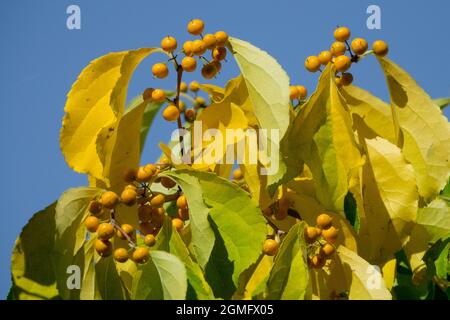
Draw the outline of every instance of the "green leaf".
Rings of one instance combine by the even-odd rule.
[[[163,251],[151,251],[151,259],[141,267],[133,281],[132,297],[136,300],[181,300],[185,299],[187,290],[187,279],[185,265],[175,256]]]
[[[356,232],[358,232],[360,227],[360,223],[357,205],[356,201],[351,192],[348,192],[344,200],[344,211],[346,218],[350,223],[352,225]]]
[[[274,300],[301,300],[309,298],[311,294],[311,290],[309,282],[309,273],[307,263],[307,250],[303,235],[305,224],[303,222],[294,225],[282,241],[279,251],[276,257],[266,286],[267,294],[267,299]]]
[[[448,204],[443,200],[439,198],[435,198],[427,207],[419,208],[417,216],[416,223],[424,227],[428,233],[430,237],[429,241],[434,242],[441,238],[450,232],[450,208]]]
[[[54,203],[43,210],[35,214],[25,226],[17,239],[13,250],[11,266],[13,285],[30,294],[45,299],[51,299],[58,296],[58,291],[56,287],[56,282],[55,271],[51,263],[47,263],[52,260],[52,254],[55,242],[55,211],[56,203]],[[16,300],[21,297],[16,296]]]
[[[440,239],[436,241],[426,253],[423,258],[427,266],[427,271],[431,279],[435,275],[442,280],[447,281],[448,268],[449,264],[450,234],[449,233]]]
[[[126,298],[125,290],[123,286],[120,278],[116,268],[115,262],[112,256],[105,258],[101,258],[95,265],[95,269],[96,281],[100,295],[103,300],[125,300]]]
[[[448,97],[446,98],[438,98],[433,100],[433,102],[437,105],[438,105],[441,110],[445,109],[450,103],[450,98]]]
[[[148,133],[155,117],[158,113],[162,105],[162,103],[151,102],[146,105],[142,119],[141,125],[140,136],[140,150],[141,154],[144,149],[144,148]],[[136,103],[138,102],[134,100],[132,103]]]

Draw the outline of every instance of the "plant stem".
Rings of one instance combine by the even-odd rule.
[[[175,64],[177,73],[177,81],[176,92],[176,96],[174,100],[175,106],[179,109],[180,92],[183,70],[182,68],[178,63],[175,56],[174,57],[172,53],[172,58]],[[180,133],[183,128],[181,118],[181,114],[179,114],[177,121],[177,123],[179,131],[179,138],[181,157],[185,156],[184,155],[184,136]]]
[[[130,247],[135,248],[137,247],[136,243],[132,240],[130,236],[124,231],[116,221],[114,217],[114,213],[112,213],[111,216],[111,224],[126,238]]]

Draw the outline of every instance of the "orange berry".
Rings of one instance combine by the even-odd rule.
[[[99,239],[104,240],[108,240],[114,236],[114,228],[112,224],[108,223],[102,223],[98,226],[97,230],[97,234]]]
[[[139,182],[146,182],[150,181],[153,176],[153,171],[146,169],[144,166],[140,166],[137,172],[136,179]]]
[[[110,241],[106,240],[101,240],[97,239],[95,242],[95,249],[98,254],[103,257],[107,257],[111,255],[112,251],[112,245]]]
[[[122,230],[131,238],[133,237],[135,229],[134,231],[134,229],[131,225],[127,224],[123,224],[121,227]],[[123,240],[126,240],[126,238],[119,229],[118,231],[117,229],[116,233],[117,237],[118,237]]]
[[[196,116],[196,111],[192,108],[190,108],[185,111],[185,116],[186,120],[191,122],[195,120]]]
[[[199,35],[203,32],[204,28],[204,23],[202,20],[198,19],[192,19],[188,24],[187,29],[190,34],[195,35]]]
[[[239,180],[243,179],[244,176],[243,175],[242,171],[238,168],[236,169],[232,172],[233,179],[235,180]]]
[[[214,78],[217,73],[217,69],[216,68],[213,64],[209,63],[207,64],[206,64],[202,67],[201,72],[202,76],[206,79],[210,79]]]
[[[167,76],[169,73],[169,71],[165,63],[156,63],[152,68],[152,72],[154,76],[161,79],[167,77]]]
[[[175,51],[177,47],[177,43],[176,39],[170,36],[166,36],[168,37],[164,37],[161,41],[161,48],[165,51],[170,53]]]
[[[116,261],[122,263],[126,262],[128,259],[128,253],[126,249],[124,248],[119,248],[114,251],[114,255],[113,256]]]
[[[206,102],[204,98],[200,96],[197,96],[195,99],[195,105],[201,107],[202,107],[206,106]]]
[[[99,224],[100,224],[99,219],[93,216],[89,216],[85,221],[85,225],[88,231],[93,233],[97,231]]]
[[[218,47],[213,50],[211,55],[214,60],[220,61],[225,59],[227,54],[227,51],[225,47]]]
[[[298,98],[299,94],[298,89],[296,86],[290,86],[290,99],[293,100],[297,98]]]
[[[346,27],[338,27],[334,32],[334,38],[338,41],[343,42],[349,39],[350,37],[350,30]]]
[[[368,44],[366,40],[362,38],[354,38],[351,43],[351,47],[355,54],[359,55],[363,54],[367,51],[368,47]]]
[[[303,100],[304,99],[307,97],[307,89],[303,86],[299,85],[301,86],[296,86],[297,89],[299,93],[299,99]]]
[[[101,200],[102,206],[108,209],[113,209],[118,204],[119,200],[119,198],[117,194],[111,191],[106,191],[108,192],[103,193],[101,197]]]
[[[196,70],[197,64],[196,59],[192,57],[187,56],[182,59],[181,65],[184,71],[188,72],[192,72]]]
[[[319,60],[318,57],[314,56],[310,56],[306,59],[304,64],[306,69],[311,72],[315,72],[319,70],[321,65]]]
[[[184,221],[189,219],[189,211],[186,207],[186,209],[178,209],[178,218]]]
[[[206,47],[204,41],[202,40],[196,39],[198,40],[193,41],[192,46],[192,54],[195,55],[201,55],[206,51]]]
[[[192,81],[189,85],[189,90],[191,90],[193,92],[197,92],[200,88],[200,84],[196,81]]]
[[[375,54],[379,56],[386,56],[389,50],[387,43],[381,40],[377,40],[372,44],[372,48]]]
[[[152,207],[148,205],[144,205],[138,208],[138,216],[140,221],[145,222],[147,222],[151,220],[152,214]]]
[[[336,78],[335,76],[335,82],[337,86],[337,87],[341,87],[342,85],[342,81],[341,77],[337,76]]]
[[[332,218],[332,217],[325,213],[321,214],[316,218],[316,223],[318,227],[325,230],[331,227],[333,219]]]
[[[328,243],[325,243],[320,250],[320,255],[326,258],[327,258],[331,257],[334,253],[335,251],[335,247],[332,245]]]
[[[325,264],[326,260],[320,255],[314,255],[310,260],[310,264],[312,268],[317,269],[318,269],[322,268]]]
[[[171,104],[169,104],[163,111],[162,115],[165,120],[171,122],[176,121],[178,118],[180,113],[178,109],[175,105]]]
[[[346,51],[346,46],[344,43],[340,42],[334,42],[331,46],[330,50],[333,55],[333,56],[337,57],[338,56],[344,55]]]
[[[335,58],[334,65],[337,71],[343,72],[349,69],[351,65],[351,61],[349,57],[344,55],[343,55]]]
[[[155,236],[152,234],[148,234],[144,237],[144,241],[145,245],[149,246],[150,247],[154,246],[156,242]]]
[[[170,178],[168,177],[161,177],[161,178],[160,182],[162,186],[169,189],[172,188],[176,186],[176,182]]]
[[[222,31],[215,32],[216,42],[217,40],[216,45],[220,47],[225,45],[228,40],[228,34],[226,32]]]
[[[174,218],[173,220],[172,218],[172,225],[177,231],[181,231],[183,229],[184,225],[183,221],[182,220],[178,218]]]
[[[222,65],[220,61],[217,60],[213,60],[209,63],[212,64],[214,66],[217,72],[221,72],[220,71],[222,67]]]
[[[263,253],[269,256],[274,256],[277,254],[279,247],[279,246],[278,242],[273,239],[266,239],[263,245]]]
[[[149,260],[150,254],[148,249],[144,247],[139,247],[135,249],[132,255],[133,260],[137,263],[140,264],[146,263]]]
[[[165,202],[165,198],[163,194],[157,194],[151,198],[150,203],[152,207],[161,207],[163,206]]]
[[[88,206],[88,211],[92,214],[96,215],[102,212],[102,205],[99,201],[95,200],[91,200]]]
[[[183,195],[181,195],[177,198],[176,203],[177,207],[181,209],[187,209],[188,207],[188,205],[186,197]]]
[[[192,56],[193,52],[192,54],[192,47],[193,41],[188,41],[184,42],[182,47],[183,51],[186,56]]]
[[[332,57],[332,55],[330,51],[326,50],[321,52],[320,53],[318,56],[319,61],[322,65],[326,65],[331,61]]]
[[[328,242],[333,244],[337,241],[338,235],[338,231],[335,227],[331,226],[331,227],[327,229],[322,231],[322,235],[324,239]]]
[[[312,243],[316,241],[318,237],[318,234],[316,228],[314,227],[308,226],[310,227],[305,227],[304,233],[305,241],[308,243]]]
[[[153,101],[161,103],[165,101],[166,99],[166,95],[164,91],[160,89],[154,89],[152,93],[152,99]]]
[[[341,84],[345,86],[346,86],[350,85],[353,81],[353,75],[350,73],[343,73],[341,77]]]
[[[213,34],[206,34],[203,38],[203,40],[207,49],[211,49],[211,50],[215,48],[217,40]]]
[[[185,102],[180,100],[178,103],[179,107],[179,111],[182,112],[184,112],[186,104],[185,106]]]
[[[126,188],[122,191],[121,196],[121,202],[128,206],[133,206],[136,202],[137,196],[137,192],[131,188]]]
[[[187,82],[181,82],[180,85],[180,91],[183,92],[187,92],[188,87],[186,83]],[[181,100],[180,102],[182,102]]]

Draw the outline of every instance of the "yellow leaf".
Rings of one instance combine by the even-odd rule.
[[[388,290],[391,290],[394,284],[396,277],[396,272],[397,262],[395,258],[393,258],[385,263],[382,268],[382,272],[385,283]]]
[[[268,256],[264,255],[260,262],[254,271],[251,277],[247,283],[245,289],[245,291],[243,299],[252,299],[253,294],[262,282],[266,280],[270,273],[270,271],[273,265],[273,257]]]
[[[86,173],[95,178],[104,182],[109,185],[109,178],[105,171],[108,166],[115,143],[119,121],[124,111],[128,83],[137,65],[148,55],[156,50],[151,48],[140,49],[108,54],[93,61],[83,70],[69,92],[65,107],[65,111],[60,138],[61,149],[68,165],[76,171],[82,173]]]
[[[413,169],[411,165],[406,162],[399,148],[381,137],[374,139],[366,139],[368,161],[364,166],[362,173],[362,197],[364,210],[360,210],[360,243],[361,255],[371,262],[382,263],[388,260],[407,241],[416,217],[418,206],[418,193]]]
[[[397,145],[401,147],[406,160],[410,162],[414,168],[420,195],[428,202],[434,198],[447,183],[450,171],[450,124],[439,108],[425,91],[412,79],[410,75],[389,59],[384,57],[377,58],[385,74],[390,93],[391,105],[394,115],[394,121],[397,121],[400,128]]]

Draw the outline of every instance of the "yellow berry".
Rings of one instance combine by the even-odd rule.
[[[187,29],[190,34],[195,35],[199,35],[203,32],[204,28],[204,23],[202,20],[198,19],[192,19],[188,24]]]
[[[182,220],[178,218],[174,218],[173,220],[172,218],[172,225],[177,231],[181,231],[183,228],[184,224]]]
[[[200,96],[197,96],[195,99],[195,103],[197,106],[204,107],[206,104],[206,102],[204,98]]]
[[[354,53],[358,55],[360,55],[364,54],[367,50],[368,48],[368,44],[366,40],[362,38],[354,38],[351,43],[351,47]]]
[[[103,257],[107,257],[111,255],[112,251],[112,245],[110,241],[106,240],[101,240],[97,239],[95,242],[95,249],[98,254]]]
[[[97,230],[97,234],[99,239],[103,240],[107,240],[113,237],[114,235],[114,228],[112,224],[108,223],[102,223],[98,226]]]
[[[137,197],[137,192],[134,190],[130,188],[126,188],[122,191],[121,196],[121,201],[126,205],[131,206],[135,204]]]
[[[185,106],[185,102],[180,100],[178,103],[179,107],[179,111],[182,112],[184,112],[186,104]]]
[[[227,51],[225,47],[216,47],[212,52],[212,58],[215,60],[220,61],[225,59],[227,54]]]
[[[215,33],[216,41],[216,45],[220,47],[221,46],[225,46],[225,45],[228,40],[228,34],[225,32],[223,31],[219,31]]]
[[[318,227],[325,230],[331,227],[333,219],[332,218],[332,217],[325,213],[321,214],[316,218],[316,223]]]
[[[323,245],[320,251],[320,253],[323,257],[328,258],[332,256],[333,255],[335,251],[335,247],[332,245],[328,243],[327,243]]]
[[[140,264],[146,263],[148,260],[150,256],[149,251],[147,248],[143,247],[139,247],[135,249],[132,255],[133,260],[137,263]]]
[[[152,234],[148,234],[144,237],[144,241],[145,245],[149,246],[150,247],[154,246],[156,242],[155,236]]]
[[[177,47],[177,43],[176,39],[170,36],[166,36],[168,37],[164,37],[161,41],[161,48],[165,51],[170,53],[175,51]]]
[[[318,234],[316,228],[310,226],[305,228],[304,233],[305,241],[308,243],[313,243],[317,240],[318,236]]]
[[[128,259],[128,253],[126,249],[124,248],[119,248],[114,251],[114,255],[113,256],[116,261],[120,263],[123,263],[127,261]]]
[[[235,180],[239,180],[243,179],[244,176],[243,175],[242,171],[238,168],[236,169],[232,172],[233,179]]]
[[[150,181],[153,176],[154,172],[150,170],[143,166],[140,166],[138,170],[136,176],[136,180],[139,182],[146,182]]]
[[[290,99],[293,100],[297,98],[298,98],[299,94],[298,89],[296,86],[290,86]]]
[[[351,65],[351,61],[349,57],[344,55],[343,55],[335,58],[334,65],[337,71],[343,72],[349,69]]]
[[[349,39],[350,37],[350,30],[346,27],[338,27],[334,32],[334,38],[338,41],[343,42]]]
[[[171,122],[176,121],[178,118],[180,113],[178,109],[175,105],[171,104],[164,109],[162,115],[165,120]]]
[[[206,34],[203,38],[203,40],[205,44],[206,48],[211,50],[215,48],[217,40],[213,34]]]
[[[196,81],[192,81],[189,85],[189,89],[193,92],[197,92],[200,88],[200,84]]]
[[[342,85],[342,81],[341,77],[337,76],[335,78],[335,82],[337,86],[337,87],[341,87]]]
[[[347,86],[351,84],[353,81],[353,75],[350,73],[343,73],[341,77],[341,83],[343,86]]]
[[[320,53],[318,56],[319,61],[322,65],[326,65],[331,61],[332,55],[330,51],[326,50],[321,52]]]
[[[318,269],[322,268],[325,264],[326,260],[320,255],[314,255],[310,260],[310,264],[312,268],[317,269]]]
[[[98,218],[97,218],[93,216],[89,216],[85,221],[85,225],[88,231],[94,233],[92,232],[96,232],[100,223]]]
[[[324,239],[328,242],[333,244],[337,241],[338,235],[338,231],[335,227],[331,226],[331,227],[327,229],[322,231],[322,235]]]
[[[340,42],[334,42],[331,46],[330,50],[333,56],[337,57],[338,56],[344,55],[346,51],[346,46],[344,43]]]
[[[389,49],[387,43],[381,40],[377,40],[372,44],[372,48],[375,54],[379,56],[385,56],[388,52]]]
[[[300,86],[296,86],[298,91],[299,95],[298,97],[302,100],[306,98],[307,96],[307,90],[304,86],[298,85]]]
[[[154,196],[153,196],[151,200],[150,201],[151,206],[154,207],[162,207],[165,202],[165,198],[163,194],[158,194]]]
[[[188,87],[186,83],[187,82],[181,82],[180,85],[180,91],[183,92],[187,92]]]
[[[192,54],[195,55],[201,55],[206,51],[206,47],[204,41],[202,40],[196,39],[198,40],[193,41],[192,46]]]
[[[108,209],[113,209],[118,204],[119,200],[119,198],[117,194],[111,191],[106,191],[108,192],[103,193],[101,197],[101,200],[102,206]]]
[[[321,65],[319,60],[317,56],[309,56],[305,61],[305,63],[304,64],[306,69],[311,72],[315,72],[319,70]]]
[[[266,239],[263,245],[263,253],[269,256],[274,256],[277,254],[279,246],[278,242],[273,239]]]
[[[131,238],[133,237],[134,233],[134,229],[131,225],[127,224],[123,224],[121,227],[122,230]],[[127,239],[126,238],[120,230],[117,230],[116,233],[117,237],[118,237],[123,240]]]
[[[152,72],[154,76],[161,79],[167,77],[167,76],[169,73],[169,71],[165,63],[156,63],[152,68]]]
[[[166,99],[166,95],[164,91],[160,89],[154,89],[152,93],[152,99],[153,101],[161,103],[165,101]]]
[[[188,41],[184,42],[182,47],[183,51],[186,56],[192,56],[193,52],[192,54],[192,47],[193,41]]]
[[[196,70],[197,64],[196,59],[192,57],[187,56],[182,59],[181,65],[184,71],[188,72],[192,72]]]
[[[177,198],[176,203],[177,207],[181,209],[187,209],[188,205],[186,197],[183,195],[181,195]]]

